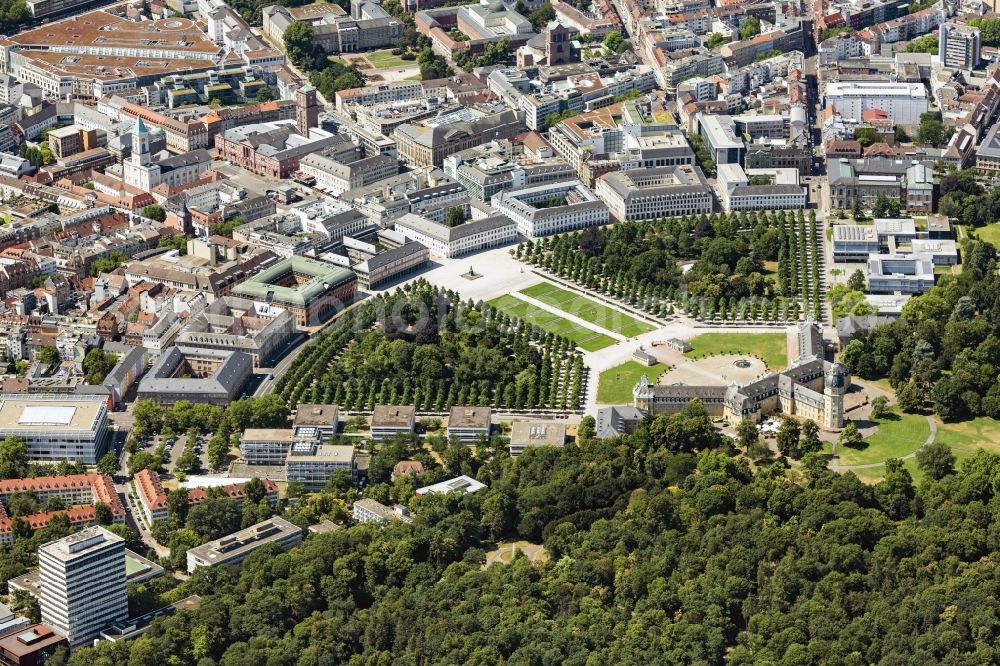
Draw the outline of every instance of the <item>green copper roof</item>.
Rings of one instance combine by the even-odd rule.
[[[259,300],[268,300],[268,293],[273,295],[271,300],[278,304],[285,303],[304,307],[329,289],[355,279],[355,275],[351,270],[299,256],[295,256],[278,261],[253,277],[236,286],[234,294]],[[310,276],[309,282],[293,287],[284,287],[272,283],[290,272],[296,272]]]

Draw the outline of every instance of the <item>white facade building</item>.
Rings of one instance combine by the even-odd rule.
[[[108,411],[107,396],[63,395],[36,395],[6,394],[0,396],[0,439],[10,436],[23,438],[27,444],[29,459],[41,462],[75,461],[95,465],[105,451],[108,440]]]
[[[257,465],[280,465],[284,464],[293,441],[293,429],[245,429],[240,440],[240,451],[242,457],[247,463]]]
[[[278,516],[275,516],[267,520],[220,539],[203,544],[187,551],[187,571],[192,574],[197,568],[222,564],[234,565],[243,561],[259,548],[269,543],[277,544],[281,549],[286,551],[300,543],[303,538],[303,529]]]
[[[799,171],[793,168],[751,169],[745,172],[738,164],[724,164],[718,166],[718,188],[723,207],[728,211],[780,210],[786,209],[805,208],[807,201],[807,190],[799,184]]]
[[[386,506],[372,499],[364,498],[354,502],[352,510],[352,516],[355,522],[373,522],[384,525],[391,520],[396,520],[407,523],[413,522],[409,512],[404,506],[398,504],[391,507]]]
[[[516,226],[513,221],[501,215],[494,215],[483,219],[470,221],[454,227],[438,223],[416,214],[408,213],[394,221],[395,230],[408,239],[418,242],[427,247],[431,255],[447,258],[455,257],[512,242],[516,236]]]
[[[42,621],[67,638],[70,646],[79,646],[98,636],[104,628],[128,618],[128,603],[125,560],[125,540],[100,526],[94,526],[62,539],[39,546],[41,599],[40,603]]]
[[[711,190],[699,166],[680,166],[643,169],[633,169],[609,173],[599,178],[595,188],[596,194],[607,204],[611,217],[616,220],[646,220],[672,216],[707,213],[713,212],[713,198]]]
[[[520,234],[529,237],[540,237],[609,223],[608,207],[591,190],[578,180],[572,180],[546,184],[515,190],[504,191],[493,196],[491,202],[493,209],[514,221]]]
[[[920,115],[928,110],[928,98],[926,89],[922,83],[899,83],[880,81],[840,81],[827,83],[824,104],[834,106],[842,117],[861,121],[864,111],[871,109],[879,109],[885,112],[893,123],[903,125],[919,125]]]
[[[300,482],[307,490],[322,489],[337,470],[345,470],[353,476],[355,466],[354,447],[349,445],[320,445],[313,442],[295,442],[290,449],[286,462],[286,481],[291,482]]]

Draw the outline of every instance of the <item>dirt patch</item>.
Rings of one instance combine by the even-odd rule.
[[[523,541],[502,543],[498,544],[498,548],[487,553],[486,558],[486,562],[483,566],[484,569],[496,563],[508,564],[513,560],[516,551],[520,551],[534,564],[539,564],[549,561],[549,556],[543,545],[529,543],[531,542]]]

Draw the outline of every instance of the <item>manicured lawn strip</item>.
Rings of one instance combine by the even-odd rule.
[[[577,325],[569,321],[510,295],[505,295],[489,301],[490,305],[504,312],[510,316],[518,318],[538,326],[543,329],[566,337],[572,340],[582,349],[586,351],[596,351],[615,344],[616,340],[608,336]]]
[[[647,375],[651,382],[655,382],[658,376],[670,368],[666,365],[658,363],[652,366],[647,366],[638,362],[629,360],[621,365],[602,371],[599,376],[597,402],[601,404],[626,405],[632,404],[632,394],[633,388],[643,374]]]
[[[633,337],[654,330],[654,326],[599,303],[591,299],[574,293],[547,282],[545,282],[523,289],[519,292],[608,330],[616,332],[627,337]]]
[[[745,354],[761,358],[772,371],[787,367],[787,335],[782,333],[704,333],[688,341],[693,349],[686,355],[691,358],[700,358],[716,354]]]

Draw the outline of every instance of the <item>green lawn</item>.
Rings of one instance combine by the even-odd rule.
[[[878,467],[856,470],[851,470],[863,482],[873,485],[883,479],[885,475],[885,466],[878,466]],[[915,484],[919,484],[923,479],[923,474],[919,469],[915,458],[911,458],[904,461],[904,467],[910,472]]]
[[[782,333],[704,333],[688,341],[693,349],[686,354],[691,358],[699,358],[716,354],[739,354],[752,355],[762,359],[770,370],[783,369],[787,364],[787,335]]]
[[[524,294],[605,329],[618,333],[627,337],[632,337],[655,330],[655,327],[609,307],[599,304],[591,299],[574,293],[547,282],[544,282],[519,291]]]
[[[958,460],[957,464],[974,453],[978,449],[984,449],[991,452],[1000,453],[1000,422],[986,417],[982,417],[956,423],[947,423],[937,422],[938,429],[935,441],[948,444]],[[884,467],[854,471],[860,478],[869,483],[878,482],[884,475]],[[905,460],[905,466],[918,483],[923,476],[917,467],[916,458]]]
[[[374,52],[366,57],[373,67],[377,69],[403,68],[416,66],[416,60],[408,61],[404,60],[400,57],[392,54],[390,49]]]
[[[597,402],[601,404],[609,404],[620,405],[632,403],[632,392],[633,388],[643,374],[647,375],[651,382],[655,382],[658,377],[670,368],[666,365],[658,363],[652,366],[647,366],[638,362],[630,360],[623,364],[601,372],[599,376]]]
[[[838,446],[841,466],[881,463],[890,458],[901,458],[919,449],[925,443],[930,431],[926,419],[923,415],[894,412],[889,417],[878,422],[877,430],[866,440],[863,446],[856,448]]]
[[[504,312],[510,316],[518,318],[538,326],[543,329],[566,337],[572,340],[582,349],[586,351],[595,351],[615,344],[617,341],[609,336],[594,331],[576,324],[510,295],[505,295],[489,301],[490,305]]]
[[[980,240],[988,242],[996,246],[1000,246],[1000,223],[996,223],[973,229],[973,230]]]
[[[987,417],[981,417],[957,423],[938,423],[938,430],[936,441],[948,444],[956,456],[960,460],[971,455],[978,449],[985,449],[992,452],[1000,452],[1000,422]]]

